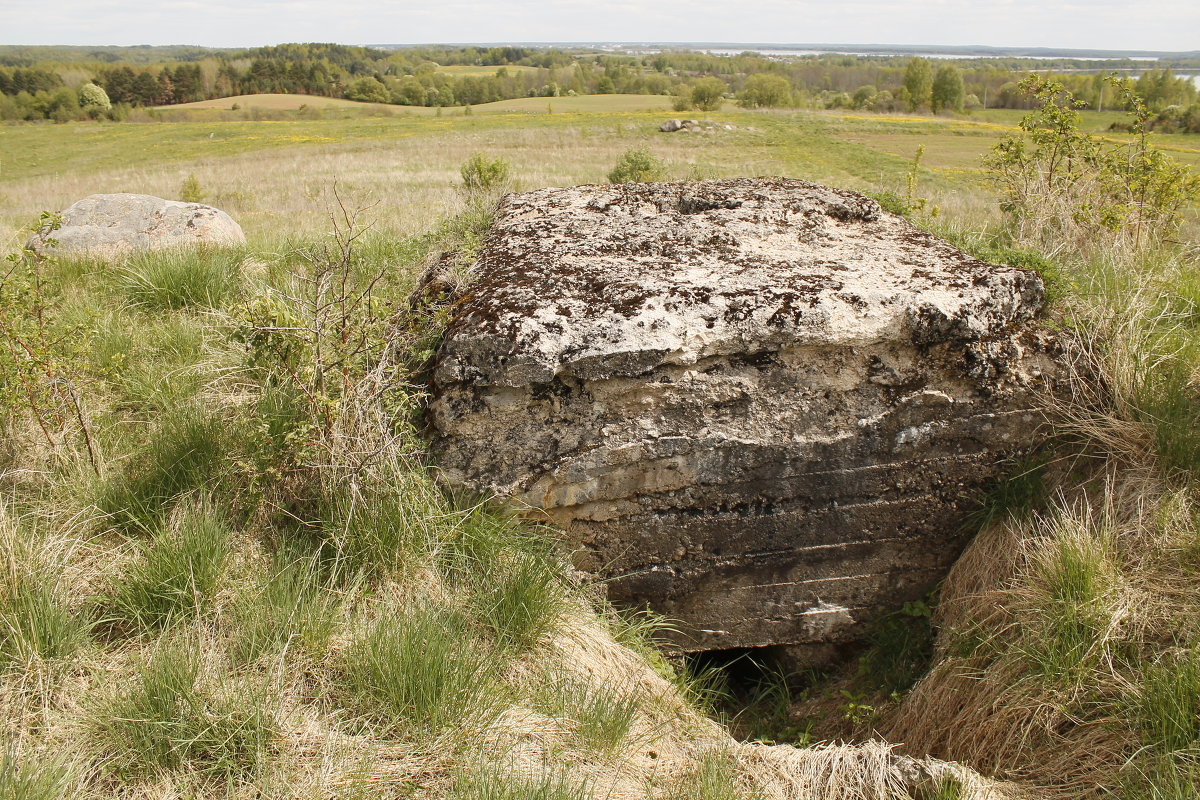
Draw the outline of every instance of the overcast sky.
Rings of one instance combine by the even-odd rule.
[[[1036,0],[646,0],[496,0],[492,3],[451,0],[49,0],[0,0],[0,44],[191,44],[211,46],[245,46],[306,41],[368,43],[594,41],[682,41],[935,44],[969,44],[1181,51],[1200,49],[1200,0],[1077,0],[1073,2],[1040,2]]]

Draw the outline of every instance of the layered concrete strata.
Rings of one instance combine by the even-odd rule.
[[[1055,341],[1035,324],[1045,292],[1031,271],[979,262],[857,194],[784,179],[739,180],[545,189],[505,199],[436,359],[430,415],[435,456],[449,482],[504,497],[530,515],[550,517],[579,544],[579,567],[605,577],[614,603],[649,606],[681,622],[680,650],[837,643],[857,639],[870,619],[926,592],[946,571],[965,543],[964,518],[1011,458],[1034,444],[1040,419],[1037,399],[1055,374]]]

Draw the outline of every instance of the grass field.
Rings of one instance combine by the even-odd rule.
[[[1194,244],[1054,250],[1055,263],[987,237],[999,218],[978,160],[1014,123],[1013,113],[978,119],[735,110],[713,113],[710,132],[660,134],[667,98],[618,95],[508,101],[474,109],[402,109],[376,117],[334,100],[325,119],[287,109],[301,97],[245,97],[279,119],[249,119],[220,108],[183,109],[171,122],[0,126],[0,242],[15,250],[25,225],[90,193],[128,191],[178,197],[187,176],[246,228],[247,248],[139,255],[116,265],[87,259],[14,260],[15,290],[0,295],[5,326],[32,344],[8,364],[31,391],[9,395],[0,435],[0,708],[11,743],[0,737],[0,798],[130,800],[135,798],[517,800],[910,799],[892,790],[896,763],[878,736],[1030,787],[1013,796],[961,769],[915,798],[1082,797],[1102,786],[1113,797],[1194,800],[1200,779],[1200,614],[1194,585],[1200,569],[1200,419],[1195,412],[1200,336]],[[940,591],[934,667],[906,696],[848,685],[825,709],[827,720],[850,720],[864,744],[798,749],[738,743],[704,713],[707,696],[647,641],[653,620],[619,617],[576,581],[552,536],[444,495],[426,470],[419,431],[420,371],[449,309],[410,307],[410,289],[429,259],[479,246],[496,196],[467,198],[458,168],[475,151],[510,162],[516,189],[603,181],[622,151],[645,146],[666,163],[669,179],[781,174],[851,188],[926,195],[943,213],[913,212],[914,219],[982,256],[1036,265],[1060,284],[1063,327],[1074,327],[1095,363],[1074,377],[1084,406],[1064,404],[1065,430],[1094,463],[1056,478],[1023,472],[995,497],[995,516]],[[761,704],[777,715],[761,735],[806,744],[788,694],[765,685]],[[374,228],[355,241],[330,238],[341,202]],[[1198,137],[1157,137],[1174,155],[1194,159]],[[910,182],[912,155],[923,144],[926,157]]]
[[[366,103],[338,98],[333,98],[299,94],[265,94],[240,95],[159,107],[155,110],[196,109],[222,109],[231,110],[235,105],[241,108],[258,108],[274,110],[297,110],[303,107],[328,108],[357,108],[377,106],[386,106],[386,104]]]
[[[455,77],[493,77],[501,67],[482,65],[448,65],[438,67],[438,71]],[[540,68],[529,66],[513,65],[503,67],[509,75],[516,75],[524,73],[535,73]]]
[[[424,228],[456,204],[457,167],[475,150],[510,159],[519,186],[527,187],[602,182],[621,152],[630,147],[646,146],[667,163],[669,179],[771,174],[798,177],[859,189],[899,189],[918,145],[926,147],[919,187],[942,204],[984,205],[980,159],[1010,127],[997,122],[889,115],[724,110],[706,116],[720,125],[713,132],[662,134],[656,129],[670,115],[667,97],[602,95],[519,99],[475,107],[470,116],[457,109],[404,108],[395,116],[323,119],[225,120],[220,109],[192,111],[216,115],[211,120],[165,123],[0,126],[0,236],[8,242],[42,210],[57,210],[90,193],[126,191],[176,197],[186,176],[196,174],[208,201],[233,213],[253,240],[311,233],[324,227],[331,188],[358,204],[375,206],[372,213],[379,228],[405,235]],[[1200,136],[1156,136],[1157,143],[1182,161],[1200,165]],[[250,104],[319,103],[322,99],[295,95],[260,95],[243,98]],[[325,99],[331,107],[401,108]]]

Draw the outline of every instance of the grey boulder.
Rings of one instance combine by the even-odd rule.
[[[56,243],[48,247],[44,236],[35,236],[28,241],[33,249],[94,255],[104,257],[119,257],[130,252],[193,245],[232,245],[244,243],[245,237],[241,227],[225,212],[208,205],[168,200],[147,194],[92,194],[62,211],[62,227],[46,235]]]

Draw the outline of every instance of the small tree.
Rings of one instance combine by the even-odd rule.
[[[702,111],[714,111],[719,109],[722,104],[724,95],[727,90],[726,84],[718,78],[712,77],[707,77],[699,80],[692,86],[691,95],[691,100],[694,107]]]
[[[391,102],[391,94],[383,83],[373,77],[364,77],[354,81],[346,88],[345,95],[347,99],[364,102],[387,103]]]
[[[109,97],[103,88],[91,82],[81,85],[78,94],[80,107],[89,116],[94,118],[112,110],[112,104]]]
[[[930,102],[932,86],[932,69],[929,61],[923,58],[915,57],[909,61],[906,67],[904,81],[904,87],[907,91],[908,111],[914,111]]]
[[[1050,251],[1071,245],[1084,246],[1101,239],[1130,244],[1136,249],[1162,239],[1180,224],[1183,210],[1200,199],[1200,178],[1147,143],[1149,111],[1128,81],[1112,75],[1108,80],[1133,116],[1128,128],[1136,135],[1129,143],[1095,138],[1080,130],[1078,109],[1083,106],[1061,83],[1033,74],[1019,84],[1020,91],[1034,99],[1034,109],[1021,120],[1019,133],[1002,138],[985,161],[1001,194],[1001,208],[1014,218],[1017,241],[1028,240]]]
[[[644,147],[627,149],[619,159],[613,170],[608,174],[608,178],[611,183],[644,182],[651,182],[659,180],[665,175],[666,168],[664,163],[655,157]]]
[[[511,168],[508,162],[500,158],[490,159],[476,151],[460,168],[460,173],[463,183],[463,190],[470,199],[480,199],[492,193],[499,192],[508,186],[511,174]]]
[[[750,75],[738,97],[738,104],[744,108],[777,107],[788,105],[791,100],[791,84],[781,76],[762,73]]]
[[[931,107],[934,113],[944,110],[962,111],[964,103],[965,92],[963,78],[959,69],[951,64],[945,64],[938,69],[934,78],[931,90]]]
[[[181,186],[180,195],[181,199],[185,202],[194,203],[199,203],[204,200],[205,195],[200,183],[192,172],[183,182]]]

